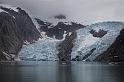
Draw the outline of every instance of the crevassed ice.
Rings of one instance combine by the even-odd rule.
[[[19,55],[20,59],[25,60],[35,60],[33,61],[46,60],[51,61],[52,60],[53,61],[58,60],[57,54],[58,52],[57,48],[56,48],[58,44],[60,41],[59,40],[49,39],[51,38],[48,39],[40,40],[35,43],[28,45],[24,46],[20,52]]]
[[[106,51],[109,46],[115,41],[117,37],[120,33],[120,29],[121,31],[123,27],[124,29],[124,23],[118,22],[105,22],[101,23],[97,23],[90,26],[88,26],[85,28],[81,29],[77,31],[77,37],[75,43],[75,44],[72,50],[71,57],[72,59],[76,57],[77,56],[83,57],[89,53],[93,48],[97,48],[96,49],[87,59],[91,61],[92,61],[99,55],[103,52]],[[92,33],[91,35],[89,31],[92,29],[95,29],[93,30],[100,31],[98,30],[102,29],[106,31],[108,31],[108,32],[105,36],[101,37],[103,38],[93,37]],[[78,53],[80,50],[81,54]]]
[[[99,55],[103,52],[107,50],[108,46],[109,48],[111,44],[115,41],[117,37],[120,33],[120,29],[121,31],[123,27],[124,29],[124,23],[118,22],[104,22],[102,23],[98,23],[88,26],[85,28],[83,28],[77,31],[77,36],[75,40],[74,46],[72,50],[71,57],[72,59],[79,55],[83,58],[86,55],[93,49],[95,48],[95,49],[91,55],[86,58],[87,59],[91,61],[92,61]],[[57,46],[60,42],[64,40],[63,38],[63,40],[59,40],[48,38],[43,38],[45,39],[41,39],[35,43],[28,45],[24,46],[19,54],[20,58],[23,60],[36,60],[34,61],[43,60],[50,60],[55,61],[53,60],[58,60],[57,54],[58,54]],[[107,31],[108,31],[106,35],[105,34],[102,38],[94,37],[93,36],[89,31],[92,29],[93,29],[97,31],[99,31],[101,29]],[[81,54],[78,53],[80,50]],[[63,36],[64,36],[67,34],[65,33]]]

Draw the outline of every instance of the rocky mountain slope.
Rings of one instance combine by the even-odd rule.
[[[37,26],[39,26],[38,29],[39,31],[40,29],[41,34],[43,37],[44,38],[40,40],[33,44],[26,46],[24,46],[22,50],[19,54],[20,54],[20,58],[23,60],[31,60],[38,61],[43,60],[47,61],[52,60],[69,61],[71,60],[71,54],[74,43],[74,39],[76,38],[76,31],[81,28],[83,28],[86,26],[79,24],[78,24],[74,22],[67,22],[69,23],[65,22],[61,21],[61,22],[59,21],[56,25],[52,23],[44,21],[40,20],[42,19],[35,18],[35,20],[36,20],[38,24]],[[21,55],[22,54],[24,55]]]
[[[63,21],[65,22],[61,21],[61,19],[58,21],[56,25],[52,23],[48,22],[45,22],[37,18],[35,18],[38,23],[40,28],[39,28],[41,32],[44,32],[46,36],[47,35],[49,37],[61,40],[62,38],[63,40],[63,36],[65,33],[74,32],[77,30],[86,27],[84,25],[73,22],[69,22],[65,21],[67,22]]]
[[[94,24],[84,27],[75,30],[76,36],[71,36],[71,35],[74,31],[69,32],[66,30],[63,31],[67,31],[60,36],[63,36],[62,39],[58,40],[59,39],[52,36],[51,37],[52,40],[50,41],[49,42],[50,38],[49,39],[45,39],[45,43],[43,42],[41,42],[36,43],[38,48],[38,49],[35,48],[34,51],[31,51],[32,48],[35,47],[34,44],[31,45],[33,46],[27,46],[24,48],[23,49],[21,53],[21,59],[26,60],[58,60],[58,59],[66,61],[70,60],[79,61],[94,61],[95,59],[109,48],[119,35],[120,31],[124,28],[124,23],[122,22],[102,22]],[[46,36],[47,35],[46,30],[43,30],[42,26],[40,23],[42,30],[41,32],[45,32]],[[38,50],[37,54],[41,54],[39,55],[37,55],[34,53]],[[40,48],[43,44],[45,47]],[[56,27],[50,27],[53,29]],[[56,30],[52,30],[55,32],[56,32]],[[41,44],[39,46],[38,43],[39,43]],[[64,28],[60,29],[63,30],[63,29]],[[83,26],[82,24],[81,26]],[[59,33],[61,33],[60,31]],[[29,48],[29,52],[28,50]],[[44,56],[43,54],[44,52]],[[67,26],[68,28],[68,25]]]
[[[121,31],[119,36],[118,36],[114,42],[115,43],[111,43],[113,44],[103,53],[96,58],[95,61],[106,62],[124,62],[124,29],[122,30]]]
[[[123,35],[124,23],[122,22],[99,22],[91,25],[87,25],[87,26],[70,21],[65,21],[67,20],[66,16],[62,15],[58,15],[54,16],[55,21],[54,22],[54,23],[47,21],[42,20],[38,18],[34,18],[32,22],[32,20],[30,16],[22,9],[18,7],[14,7],[0,4],[0,61],[4,60],[8,60],[10,61],[14,60],[18,60],[18,55],[21,60],[40,61],[56,61],[54,60],[66,61],[68,62],[72,60],[75,61],[106,61],[111,62],[115,61],[119,62],[123,61]],[[35,27],[38,26],[37,28]]]
[[[71,34],[68,33],[63,41],[58,45],[58,49],[59,53],[57,54],[59,58],[60,61],[64,61],[69,62],[71,61],[71,55],[72,49],[74,45],[76,36],[76,32],[72,32]]]
[[[23,42],[27,42],[31,43],[39,39],[40,38],[40,34],[38,30],[36,28],[34,24],[29,16],[25,11],[18,7],[18,8],[0,4],[0,61],[5,60],[10,60],[8,61],[15,60],[18,58],[18,53],[21,49],[23,44],[25,43]]]

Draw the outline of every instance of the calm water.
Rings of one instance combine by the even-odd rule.
[[[0,63],[0,82],[124,82],[124,65],[111,65],[96,63],[92,63],[76,62],[72,62],[72,64],[70,65],[62,65],[57,62],[17,62],[9,63],[5,62],[7,63]]]

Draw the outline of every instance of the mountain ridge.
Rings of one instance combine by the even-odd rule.
[[[117,53],[119,52],[114,46],[120,45],[120,40],[124,40],[121,38],[123,34],[124,22],[112,21],[104,22],[100,22],[93,24],[85,26],[85,25],[74,22],[68,21],[65,20],[67,19],[63,15],[61,20],[61,18],[54,24],[50,22],[44,21],[38,18],[31,19],[27,12],[19,7],[13,7],[5,5],[1,5],[0,8],[0,35],[1,33],[0,40],[0,60],[8,60],[10,61],[19,60],[15,58],[20,58],[21,60],[40,61],[53,61],[57,60],[64,61],[72,61],[70,60],[77,61],[104,61],[113,61],[115,60],[111,59],[105,57],[109,57],[109,53],[112,52],[112,48],[114,48]],[[114,55],[113,53],[112,57],[119,55],[119,54]],[[123,57],[122,59],[119,61],[123,61]],[[63,17],[65,18],[63,22]],[[56,15],[57,17],[60,15]],[[35,20],[35,22],[33,21],[31,20]],[[38,26],[38,28],[35,27]],[[120,51],[122,51],[121,48]]]
[[[29,16],[25,11],[18,7],[13,7],[6,5],[2,5],[4,4],[0,5],[0,11],[1,9],[0,16],[0,35],[1,33],[0,39],[1,37],[0,42],[0,49],[1,47],[0,54],[0,60],[2,61],[6,60],[10,61],[19,60],[18,55],[19,51],[22,49],[22,45],[23,46],[25,41],[29,41],[27,42],[31,43],[39,39],[40,38],[40,34],[37,30],[34,24]]]

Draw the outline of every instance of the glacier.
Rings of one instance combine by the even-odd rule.
[[[31,60],[36,61],[42,61],[40,60],[47,61],[54,61],[58,60],[58,58],[56,54],[58,53],[56,46],[58,45],[60,41],[58,40],[53,39],[49,38],[45,39],[41,39],[38,41],[32,44],[28,45],[24,45],[20,53],[19,54],[20,59],[22,60],[26,60],[33,61]]]
[[[102,22],[100,23],[93,24],[89,26],[88,26],[85,28],[81,29],[77,31],[77,38],[75,40],[75,46],[73,47],[71,55],[72,59],[76,58],[76,56],[78,56],[82,59],[80,60],[87,61],[93,61],[97,56],[101,54],[109,48],[111,44],[115,41],[116,37],[120,34],[120,32],[124,27],[124,23],[120,22]],[[98,31],[102,29],[103,30],[107,31],[107,34],[102,37],[103,38],[93,37],[93,36],[90,32],[92,29]],[[93,49],[95,50],[91,53],[90,54],[90,55],[84,59],[84,57],[88,54],[89,54],[90,51],[93,50]]]
[[[101,54],[109,48],[111,44],[115,41],[116,37],[118,36],[120,32],[124,27],[124,23],[122,22],[100,22],[102,23],[97,23],[90,25],[89,25],[84,28],[82,28],[76,31],[77,33],[77,37],[75,38],[74,47],[72,49],[71,55],[71,59],[73,59],[77,57],[78,56],[80,57],[82,61],[93,61],[97,56]],[[50,61],[54,61],[59,60],[57,54],[60,52],[57,49],[58,44],[65,39],[59,40],[52,38],[48,38],[46,35],[46,37],[32,44],[26,45],[24,45],[21,51],[20,50],[19,57],[22,59],[20,60],[42,61],[40,60]],[[107,31],[107,35],[106,33],[102,38],[98,37],[94,37],[90,32],[92,29],[98,32],[100,30],[101,30]],[[66,36],[66,34],[62,35],[65,36]],[[86,55],[90,53],[90,55]]]

